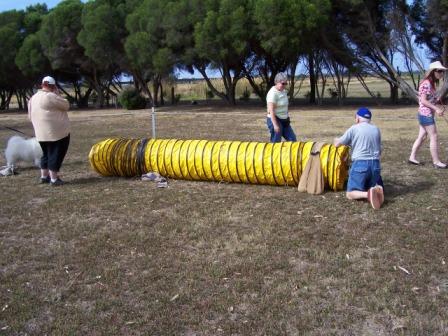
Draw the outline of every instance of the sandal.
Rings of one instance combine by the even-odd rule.
[[[434,168],[439,169],[447,169],[447,165],[441,162],[437,163],[433,163]]]
[[[424,163],[422,162],[414,161],[409,159],[408,162],[408,164],[420,166],[424,165]]]

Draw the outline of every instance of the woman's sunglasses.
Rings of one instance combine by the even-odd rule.
[[[438,69],[436,70],[435,71],[435,72],[440,73],[444,73],[445,71],[446,70]]]

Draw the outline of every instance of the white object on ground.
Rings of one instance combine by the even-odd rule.
[[[7,146],[5,150],[5,155],[7,162],[8,167],[15,166],[18,162],[22,161],[34,163],[38,168],[40,165],[40,160],[43,155],[41,147],[39,143],[35,137],[27,139],[20,136],[12,136],[8,141]]]

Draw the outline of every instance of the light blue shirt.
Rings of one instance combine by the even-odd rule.
[[[339,140],[340,143],[351,147],[351,155],[352,161],[361,160],[379,160],[381,155],[381,134],[379,128],[376,126],[367,122],[361,122],[350,127]]]

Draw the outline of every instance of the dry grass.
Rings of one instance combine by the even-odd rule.
[[[202,100],[207,99],[206,92],[209,90],[205,81],[201,79],[199,80],[194,80],[175,83],[175,90],[176,94],[180,94],[181,100],[187,101],[194,100]],[[386,98],[390,96],[390,92],[389,87],[385,81],[378,78],[370,77],[365,80],[369,90],[377,96]],[[356,78],[352,78],[347,89],[347,98],[365,98],[368,94]],[[296,79],[295,93],[294,95],[295,99],[300,99],[304,100],[310,91],[310,85],[308,77],[302,83],[300,78]],[[254,92],[247,79],[244,78],[238,81],[236,88],[236,99],[240,99],[246,90],[251,93],[250,98],[255,100],[259,99]],[[332,78],[327,77],[324,92],[324,98],[332,100],[328,90],[334,88]],[[210,79],[213,85],[218,91],[225,92],[223,83],[221,79]],[[165,88],[166,91],[165,96],[170,98],[171,86],[167,84]],[[322,81],[320,81],[318,87],[320,93],[322,90]],[[218,96],[212,99],[219,100]],[[405,78],[409,81],[411,79]],[[255,79],[258,81],[261,79]]]
[[[385,206],[376,212],[367,203],[346,201],[343,192],[328,192],[320,196],[300,194],[294,188],[170,180],[168,189],[157,189],[153,183],[133,179],[100,177],[90,169],[87,158],[91,145],[104,138],[117,136],[142,138],[150,136],[150,118],[147,111],[71,111],[72,141],[63,169],[64,179],[70,183],[57,189],[37,184],[38,170],[23,167],[17,176],[0,178],[2,201],[0,214],[0,335],[369,335],[446,335],[448,331],[448,287],[447,202],[448,172],[435,170],[429,165],[429,149],[423,148],[421,159],[427,163],[423,168],[405,165],[416,131],[415,108],[373,108],[375,123],[382,129],[384,150],[383,171],[387,196]],[[232,107],[200,106],[165,108],[158,111],[158,136],[162,138],[246,140],[263,141],[268,140],[263,107]],[[353,121],[354,108],[300,108],[292,108],[293,124],[300,140],[330,141],[341,134]],[[32,132],[24,113],[0,114],[0,124]],[[439,120],[442,159],[447,159],[448,125]],[[12,132],[0,129],[0,142],[4,144]]]

